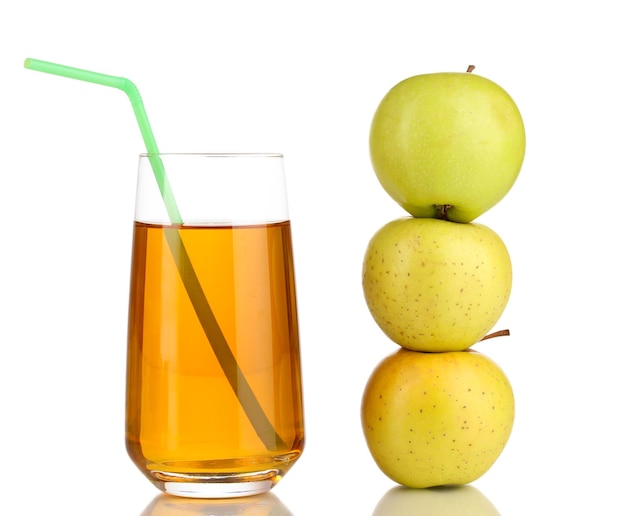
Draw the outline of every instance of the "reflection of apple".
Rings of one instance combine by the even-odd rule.
[[[512,269],[508,251],[499,236],[487,226],[475,223],[464,224],[435,219],[405,217],[390,222],[377,231],[370,241],[365,254],[362,279],[364,295],[369,309],[375,321],[390,339],[403,347],[420,351],[453,351],[466,349],[484,337],[500,317],[509,299],[512,281]]]
[[[470,73],[435,73],[411,77],[394,86],[385,96],[375,112],[370,131],[370,153],[373,167],[382,186],[392,198],[415,217],[437,217],[442,207],[447,206],[446,219],[460,222],[470,222],[500,201],[512,187],[520,171],[525,151],[525,130],[519,110],[510,96],[499,86],[486,78]]]
[[[440,516],[456,516],[462,514],[474,516],[499,516],[500,514],[490,501],[475,487],[468,485],[436,487],[426,489],[408,489],[401,486],[397,486],[391,489],[381,498],[374,511],[372,516],[409,515]]]
[[[504,449],[511,432],[514,418],[514,400],[511,385],[503,372],[492,360],[474,350],[442,353],[424,353],[401,349],[385,359],[375,368],[366,386],[362,401],[362,425],[366,441],[372,456],[382,472],[397,482],[408,487],[421,488],[451,484],[464,484],[476,480],[489,469]]]

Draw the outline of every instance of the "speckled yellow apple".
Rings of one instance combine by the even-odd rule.
[[[362,283],[365,300],[374,320],[389,338],[405,348],[420,351],[455,351],[467,349],[487,335],[502,314],[509,299],[512,285],[512,267],[508,251],[501,238],[489,227],[476,223],[457,223],[438,219],[405,217],[389,222],[376,232],[367,246],[362,269]]]
[[[472,482],[487,472],[502,452],[511,434],[515,412],[513,391],[507,378],[497,364],[483,354],[472,350],[442,353],[423,353],[401,349],[380,362],[371,375],[364,391],[361,410],[363,432],[370,452],[380,470],[397,483],[414,488],[420,488]]]

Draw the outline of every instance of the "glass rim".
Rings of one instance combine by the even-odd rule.
[[[168,156],[191,156],[215,158],[236,158],[240,157],[249,158],[284,158],[283,153],[267,152],[163,152],[153,153],[146,152],[138,154],[142,158],[147,158],[157,156],[165,157]]]

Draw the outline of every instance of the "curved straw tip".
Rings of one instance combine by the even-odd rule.
[[[31,66],[32,59],[30,58],[26,58],[24,62],[24,68],[30,68]]]

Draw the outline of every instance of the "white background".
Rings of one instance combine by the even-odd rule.
[[[294,238],[304,378],[307,439],[305,454],[266,500],[295,515],[372,515],[378,503],[406,504],[387,514],[422,514],[424,492],[411,492],[394,502],[394,484],[379,471],[369,455],[360,429],[360,395],[376,363],[397,348],[377,328],[365,306],[360,284],[361,262],[367,241],[380,226],[405,213],[383,192],[370,166],[367,141],[370,119],[381,97],[398,81],[419,73],[466,70],[467,65],[503,86],[516,100],[527,126],[527,154],[521,175],[507,197],[478,220],[497,231],[510,249],[515,277],[511,300],[496,329],[510,328],[512,335],[475,346],[504,368],[516,393],[517,417],[511,440],[493,468],[472,485],[502,514],[626,514],[624,427],[625,262],[623,213],[626,131],[624,56],[626,36],[619,2],[513,2],[289,1],[21,0],[0,6],[0,408],[0,457],[1,513],[20,514],[191,514],[151,503],[164,501],[127,458],[123,441],[127,298],[137,157],[144,148],[128,99],[119,91],[23,69],[23,60],[30,57],[130,78],[139,86],[161,151],[263,151],[284,153]],[[205,506],[199,514],[246,514],[217,507]]]

